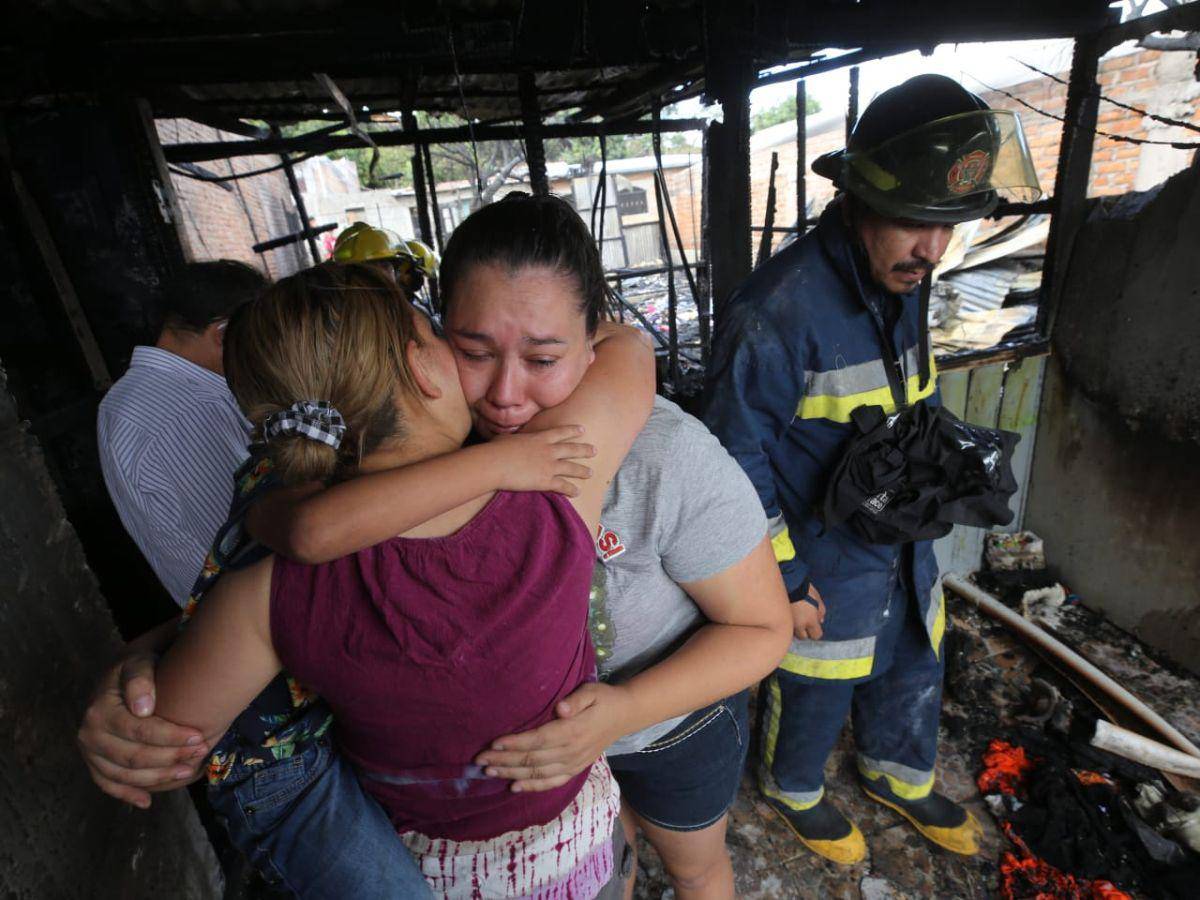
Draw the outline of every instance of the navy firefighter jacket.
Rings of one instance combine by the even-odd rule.
[[[881,337],[892,318],[891,337],[909,401],[939,402],[934,365],[924,390],[919,389],[919,291],[890,296],[870,278],[843,219],[841,202],[832,202],[814,230],[760,266],[734,294],[720,323],[712,357],[705,422],[749,475],[771,522],[772,543],[789,593],[807,578],[822,592],[827,611],[822,642],[795,640],[782,668],[819,680],[856,680],[872,674],[875,637],[887,616],[905,612],[891,607],[898,582],[914,595],[935,653],[939,653],[944,624],[944,610],[931,541],[900,545],[868,544],[843,525],[823,533],[817,513],[829,478],[854,432],[849,413],[861,405],[880,405],[894,412]],[[901,309],[889,317],[887,307],[900,299]]]

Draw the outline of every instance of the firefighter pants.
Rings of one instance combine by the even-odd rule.
[[[887,602],[875,640],[869,675],[855,679],[821,678],[799,675],[779,667],[763,685],[760,695],[762,740],[759,780],[762,793],[798,811],[817,805],[823,795],[824,766],[850,712],[860,774],[870,780],[885,777],[894,794],[905,799],[921,799],[932,790],[944,667],[941,647],[934,648],[916,604],[905,587],[897,584]]]

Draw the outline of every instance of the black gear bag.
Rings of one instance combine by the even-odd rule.
[[[900,367],[879,319],[881,341],[896,413],[885,414],[881,406],[861,406],[850,414],[856,430],[827,485],[821,516],[826,530],[845,522],[856,534],[869,543],[896,544],[943,537],[957,524],[981,527],[1009,524],[1014,516],[1007,503],[1018,487],[1012,471],[1012,453],[1021,436],[1013,432],[965,423],[945,408],[920,402],[907,406]],[[930,281],[928,275],[921,284],[921,386],[928,382],[929,349],[927,308]]]

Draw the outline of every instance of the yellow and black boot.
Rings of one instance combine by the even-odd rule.
[[[866,843],[860,830],[823,796],[815,805],[803,810],[796,810],[772,798],[766,798],[766,802],[782,818],[803,844],[816,854],[838,864],[851,865],[862,861],[866,855]]]
[[[968,810],[932,790],[920,799],[904,799],[891,790],[888,779],[884,776],[877,779],[863,779],[861,783],[866,794],[872,799],[896,811],[916,827],[923,836],[937,845],[952,852],[969,856],[979,853],[979,839],[982,829],[978,822]]]

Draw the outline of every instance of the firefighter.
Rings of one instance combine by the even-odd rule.
[[[896,810],[932,842],[959,854],[977,853],[979,825],[967,810],[933,790],[943,671],[944,604],[931,540],[872,544],[844,525],[824,529],[817,513],[827,482],[854,431],[850,415],[857,407],[879,405],[890,414],[900,404],[937,403],[936,374],[920,312],[928,297],[931,272],[944,254],[955,224],[988,216],[1003,195],[1029,201],[1040,194],[1019,120],[1009,111],[994,110],[948,77],[924,74],[884,92],[864,111],[845,148],[815,160],[813,171],[832,180],[839,191],[811,232],[758,268],[733,296],[719,327],[710,374],[706,422],[750,476],[770,519],[773,546],[793,605],[794,637],[787,656],[760,691],[762,737],[758,784],[767,801],[810,850],[837,863],[854,864],[867,854],[862,834],[825,795],[823,769],[849,713],[852,718],[861,786],[870,798]]]
[[[433,250],[419,240],[406,240],[389,230],[359,222],[350,225],[338,235],[331,255],[334,262],[371,262],[386,263],[397,282],[414,298],[418,297],[425,283],[437,275],[438,258]]]

